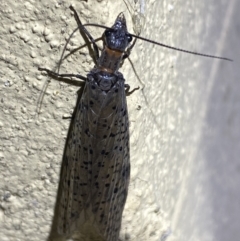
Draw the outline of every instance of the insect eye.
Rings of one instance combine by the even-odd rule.
[[[132,37],[129,33],[127,36],[127,37],[129,44],[132,40]]]

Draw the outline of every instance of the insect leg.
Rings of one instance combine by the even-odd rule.
[[[45,68],[43,68],[39,67],[38,70],[41,71],[46,71],[48,75],[49,75],[56,78],[66,78],[70,77],[68,78],[74,77],[82,80],[85,81],[87,80],[87,78],[81,75],[75,74],[59,74]]]
[[[99,50],[94,39],[83,25],[76,11],[73,7],[72,5],[68,8],[74,12],[74,17],[80,30],[80,34],[82,30],[86,35],[90,41],[93,45],[96,59],[98,60],[99,58]]]
[[[129,57],[131,53],[132,48],[135,46],[137,39],[136,37],[133,42],[126,50],[122,58],[122,60],[123,60]]]
[[[126,95],[129,96],[130,95],[137,90],[138,90],[141,88],[139,87],[132,89],[134,90],[128,91],[130,90],[130,86],[127,84],[124,85],[125,89],[126,88],[125,92],[126,90]]]

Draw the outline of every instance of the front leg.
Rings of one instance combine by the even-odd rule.
[[[72,5],[68,8],[73,11],[75,20],[76,20],[77,24],[79,28],[81,34],[81,31],[86,35],[89,40],[93,45],[94,49],[94,53],[96,58],[96,63],[99,58],[99,50],[94,39],[88,31],[83,25],[76,11],[73,7]]]
[[[38,67],[38,70],[41,71],[46,71],[48,75],[53,77],[56,78],[70,78],[74,77],[82,80],[85,81],[87,80],[87,78],[81,75],[75,74],[59,74],[52,71],[48,69],[44,68]]]
[[[124,54],[122,58],[122,60],[124,60],[130,56],[132,48],[135,46],[137,39],[138,38],[135,38],[133,43],[128,47]]]

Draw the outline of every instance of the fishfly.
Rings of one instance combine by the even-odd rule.
[[[129,131],[129,125],[126,95],[134,91],[129,91],[130,87],[126,84],[123,76],[118,70],[122,61],[129,56],[137,38],[151,43],[180,51],[208,57],[230,60],[230,59],[202,54],[176,48],[152,41],[136,35],[128,33],[125,18],[123,13],[119,14],[114,24],[111,28],[96,24],[88,24],[82,25],[77,13],[74,8],[70,6],[78,25],[78,29],[85,34],[93,45],[97,62],[95,67],[88,73],[86,77],[80,75],[55,73],[45,68],[39,68],[40,71],[45,71],[51,76],[55,78],[60,78],[75,77],[84,81],[85,84],[82,95],[77,104],[76,110],[69,133],[64,152],[60,184],[60,198],[57,203],[58,217],[57,224],[58,232],[66,237],[72,237],[75,232],[82,232],[87,237],[98,237],[98,240],[109,241],[117,241],[119,236],[123,211],[127,196],[130,176]],[[84,26],[96,26],[106,29],[103,35],[104,47],[100,56],[98,48],[94,40]],[[132,42],[133,36],[136,39]]]

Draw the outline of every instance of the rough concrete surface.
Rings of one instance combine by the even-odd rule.
[[[137,1],[128,0],[128,5],[132,4],[132,15],[140,10],[146,19],[141,32],[142,36],[174,46],[185,49],[233,58],[235,62],[229,62],[203,58],[165,49],[139,40],[130,57],[133,65],[127,60],[121,70],[131,87],[141,86],[141,90],[128,97],[131,140],[131,163],[132,167],[130,189],[122,223],[121,240],[154,241],[166,239],[180,241],[214,241],[237,240],[240,235],[239,175],[240,133],[239,57],[239,16],[240,2],[236,0],[180,0],[176,1],[158,0],[141,0]],[[85,1],[33,1],[9,1],[0,1],[0,40],[1,46],[0,63],[0,236],[2,241],[38,241],[46,240],[50,230],[58,184],[62,154],[70,120],[62,117],[70,116],[75,105],[78,87],[51,80],[42,98],[42,89],[49,78],[38,71],[38,66],[56,69],[59,60],[67,38],[77,26],[69,8],[72,3],[80,15],[83,22],[93,22],[111,26],[119,12],[123,11],[128,19],[129,32],[133,32],[133,22],[124,1],[91,0]],[[78,73],[85,75],[94,65],[87,48],[83,48],[64,59],[60,69],[60,73]],[[68,51],[84,44],[83,39],[77,33],[71,41]],[[103,29],[89,28],[94,37],[99,37]]]

